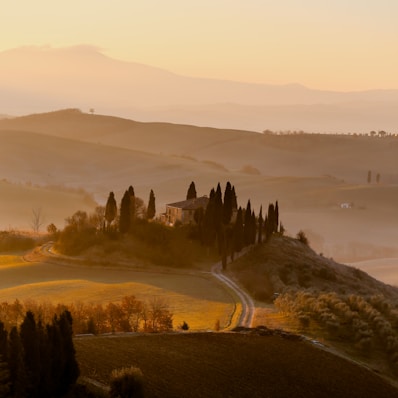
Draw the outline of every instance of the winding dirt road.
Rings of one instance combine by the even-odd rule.
[[[222,271],[222,266],[221,261],[212,267],[212,273],[214,277],[224,284],[236,294],[239,298],[242,304],[242,312],[239,318],[238,326],[249,328],[251,327],[255,310],[255,306],[253,301],[249,295],[240,287],[232,280],[225,275]]]

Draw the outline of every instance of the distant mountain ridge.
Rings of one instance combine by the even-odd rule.
[[[375,90],[352,92],[323,91],[310,89],[298,84],[278,85],[255,84],[221,80],[185,77],[154,67],[141,64],[116,60],[102,54],[98,49],[88,46],[78,46],[68,48],[26,47],[0,52],[0,113],[18,115],[64,108],[80,108],[86,111],[91,108],[103,114],[111,114],[146,121],[164,121],[227,128],[248,129],[258,131],[269,129],[283,130],[290,129],[329,132],[366,132],[374,129],[393,130],[398,123],[396,110],[398,103],[398,90]]]

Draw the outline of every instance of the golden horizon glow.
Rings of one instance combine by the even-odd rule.
[[[134,2],[123,0],[113,2],[93,0],[80,1],[75,0],[55,2],[47,0],[32,1],[14,1],[3,5],[0,17],[0,51],[27,45],[50,45],[54,47],[63,47],[84,44],[96,45],[107,55],[117,59],[156,66],[182,75],[271,84],[298,83],[312,88],[335,90],[398,89],[398,26],[395,21],[398,11],[398,2],[391,0],[381,0],[367,4],[358,0],[337,0],[328,4],[314,0],[287,0],[277,3],[266,0],[232,1],[221,0],[196,3],[181,0]]]

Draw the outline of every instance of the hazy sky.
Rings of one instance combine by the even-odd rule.
[[[191,0],[66,0],[0,0],[0,50],[29,45],[50,45],[55,47],[85,44],[96,45],[106,54],[115,58],[157,66],[183,75],[230,79],[234,80],[277,84],[300,83],[310,87],[343,90],[379,88],[398,88],[398,0],[390,0]]]

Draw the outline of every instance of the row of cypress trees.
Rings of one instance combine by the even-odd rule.
[[[142,199],[135,196],[134,188],[131,185],[125,192],[121,200],[118,221],[118,229],[120,233],[124,234],[128,232],[134,223],[135,219],[138,218],[138,209],[143,207]],[[111,225],[117,218],[117,205],[114,192],[110,192],[107,201],[105,209],[106,230],[111,230]],[[148,205],[145,211],[145,218],[149,220],[153,219],[156,213],[156,207],[154,191],[151,189],[148,202]]]
[[[76,360],[72,337],[72,318],[70,312],[66,310],[58,316],[55,316],[50,324],[43,325],[40,320],[36,322],[33,312],[27,312],[19,328],[13,327],[9,333],[4,327],[4,323],[0,322],[0,397],[7,397],[29,398],[44,397],[63,397],[76,382],[79,375],[79,368]]]
[[[235,187],[228,181],[225,188],[223,196],[220,184],[219,182],[216,189],[212,188],[210,192],[208,204],[206,209],[200,208],[195,211],[195,220],[197,224],[198,235],[202,243],[209,247],[217,246],[224,268],[226,265],[228,255],[233,260],[235,253],[239,253],[244,247],[258,243],[262,243],[264,239],[268,240],[274,233],[278,232],[279,224],[279,209],[278,202],[269,204],[267,213],[264,220],[261,207],[258,217],[251,207],[251,203],[249,199],[245,208],[239,207],[238,209]],[[196,190],[194,182],[191,182],[187,194],[187,199],[196,198]],[[280,223],[280,231],[283,231],[283,227]]]

